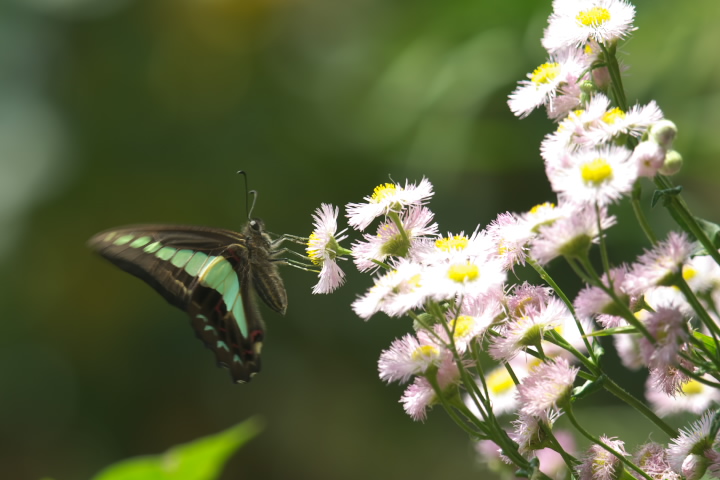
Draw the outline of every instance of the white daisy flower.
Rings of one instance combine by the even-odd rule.
[[[353,302],[352,307],[356,314],[366,320],[379,311],[383,311],[390,316],[400,316],[411,309],[419,307],[423,304],[429,292],[425,284],[427,275],[423,266],[417,263],[400,260],[395,269],[375,279],[375,283],[364,296]]]
[[[437,301],[450,300],[458,297],[487,295],[502,289],[506,278],[506,274],[499,259],[487,260],[476,258],[459,258],[455,261],[429,266],[427,271],[428,287],[430,291],[429,296]]]
[[[566,85],[575,83],[588,66],[579,50],[568,49],[555,55],[551,55],[549,61],[541,65],[526,76],[530,79],[521,81],[518,86],[509,97],[508,104],[513,114],[521,118],[528,116],[534,109],[542,105],[552,105],[553,101],[559,90]]]
[[[406,258],[411,256],[411,251],[421,239],[437,234],[437,223],[431,223],[434,214],[425,206],[411,207],[405,210],[400,216],[403,232],[401,232],[396,223],[391,221],[386,221],[379,225],[375,235],[363,234],[364,241],[354,243],[352,247],[353,260],[360,271],[375,271],[380,266],[375,262],[384,262],[390,257]]]
[[[713,429],[713,422],[715,415],[713,411],[708,411],[703,414],[701,418],[693,423],[689,428],[679,430],[679,436],[673,439],[667,450],[668,459],[670,464],[675,471],[687,475],[687,463],[690,458],[695,455],[702,454],[716,446],[717,441],[717,437],[712,435]],[[689,478],[700,478],[704,472],[701,472],[699,476],[693,476]]]
[[[313,294],[330,293],[344,283],[344,273],[337,264],[337,260],[346,251],[339,246],[339,242],[345,239],[348,235],[343,235],[346,230],[337,233],[337,224],[338,208],[328,204],[321,204],[321,207],[317,209],[313,215],[315,229],[308,238],[306,250],[308,256],[315,265],[321,266],[318,283],[313,288]]]
[[[625,37],[634,30],[633,23],[635,11],[634,7],[623,0],[553,0],[553,12],[549,19],[549,24],[544,33],[542,44],[549,52],[553,53],[563,49],[580,47],[591,40],[606,45],[610,45]]]
[[[693,250],[694,245],[685,233],[669,232],[667,239],[658,243],[650,250],[646,250],[631,267],[631,271],[625,278],[625,290],[632,294],[641,295],[651,287],[672,285],[676,275],[681,274],[683,265],[688,259]]]
[[[478,258],[487,259],[495,253],[493,241],[487,233],[478,228],[469,237],[462,232],[454,235],[450,233],[445,237],[439,238],[432,242],[426,242],[417,245],[412,254],[412,258],[421,263],[428,265],[432,265],[451,262],[457,262],[464,259]]]
[[[596,204],[603,206],[613,203],[632,190],[633,184],[637,177],[637,167],[629,160],[632,152],[622,147],[612,146],[607,146],[602,148],[568,153],[566,160],[567,166],[547,170],[547,174],[553,189],[565,201],[578,205]]]
[[[406,183],[404,187],[397,183],[386,183],[375,188],[372,195],[364,197],[365,203],[351,203],[346,206],[348,222],[352,227],[362,231],[377,217],[387,215],[391,212],[399,213],[404,208],[411,205],[421,206],[434,194],[432,184],[424,177],[418,185]]]
[[[630,108],[629,112],[623,112],[619,107],[609,108],[609,100],[608,105],[605,111],[597,122],[589,126],[586,136],[590,144],[595,145],[608,142],[621,135],[628,135],[638,138],[642,137],[652,125],[663,119],[663,114],[654,100],[643,106],[636,105]]]
[[[550,202],[546,202],[533,207],[527,212],[523,213],[520,217],[521,223],[528,232],[528,241],[536,237],[541,228],[552,224],[559,219],[568,217],[569,205],[556,205]]]
[[[657,388],[654,378],[652,376],[647,379],[645,389],[645,395],[653,411],[662,417],[673,414],[684,413],[689,412],[693,414],[698,415],[720,402],[720,391],[710,386],[704,384],[691,378],[680,386],[681,391],[677,392],[673,395],[669,395],[661,389]],[[714,380],[710,376],[706,375],[703,377],[710,381]]]
[[[593,207],[588,206],[575,211],[549,225],[541,228],[540,233],[533,241],[530,254],[534,258],[541,264],[546,264],[553,259],[559,256],[567,256],[573,258],[585,255],[592,243],[597,243],[599,239],[597,216]],[[615,217],[607,215],[607,210],[604,206],[600,211],[600,224],[603,232],[615,224]]]
[[[407,382],[414,375],[424,375],[429,368],[438,366],[444,357],[452,353],[440,347],[432,340],[427,332],[419,331],[417,336],[408,334],[401,338],[393,341],[389,349],[383,351],[378,362],[378,369],[380,378],[388,383],[396,381],[403,383]]]
[[[447,317],[447,327],[452,334],[454,346],[460,354],[468,350],[470,344],[477,339],[481,338],[497,317],[503,313],[503,307],[498,298],[485,296],[466,298],[461,307],[460,313],[456,317],[448,312]],[[449,344],[447,332],[444,325],[438,324],[435,327],[435,333],[445,342]]]
[[[486,231],[496,246],[496,253],[503,262],[503,268],[507,270],[513,269],[514,265],[524,265],[528,250],[527,246],[536,233],[528,229],[526,222],[522,222],[520,218],[514,214],[507,212],[498,215],[496,219],[489,224]]]

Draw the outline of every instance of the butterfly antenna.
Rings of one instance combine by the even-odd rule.
[[[239,170],[236,174],[242,175],[244,180],[246,197],[246,211],[248,221],[250,218],[250,214],[252,210],[252,208],[249,208],[250,203],[249,198],[250,191],[248,189],[248,184],[247,173],[243,170]],[[254,200],[253,202],[253,206],[254,208]]]
[[[251,219],[251,215],[254,210],[255,204],[257,200],[258,194],[259,193],[255,190],[250,190],[247,195],[252,195],[252,203],[249,210],[248,215],[248,219]]]

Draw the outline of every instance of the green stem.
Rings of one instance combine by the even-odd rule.
[[[653,245],[657,243],[657,238],[654,233],[641,206],[641,198],[642,190],[641,183],[638,179],[635,183],[632,191],[631,204],[636,218],[642,230],[649,241]]]
[[[625,94],[619,65],[616,57],[614,53],[614,46],[610,52],[604,44],[600,43],[600,46],[604,54],[605,60],[611,80],[611,87],[616,105],[624,112],[628,112],[628,105]]]
[[[584,267],[593,277],[593,284],[602,289],[613,301],[619,310],[619,314],[631,325],[634,327],[654,345],[656,342],[655,338],[650,334],[644,324],[638,320],[628,307],[617,295],[614,291],[606,286],[601,280],[587,257],[583,262]]]
[[[716,335],[720,335],[720,329],[702,305],[692,290],[682,276],[678,274],[678,278],[676,285],[681,291],[696,313],[702,322],[710,331],[715,341],[716,350],[720,349],[718,345]]]
[[[604,271],[606,272],[609,285],[610,288],[613,288],[612,284],[612,280],[609,273],[610,271],[610,267],[606,244],[604,233],[600,217],[600,209],[597,203],[595,205],[596,224],[598,231],[599,247]]]
[[[577,458],[567,453],[554,435],[551,428],[546,424],[544,422],[540,422],[540,425],[544,433],[547,437],[551,441],[552,445],[550,448],[561,456],[568,469],[568,471],[573,472],[575,467],[581,462]]]
[[[598,445],[613,455],[626,466],[636,472],[647,480],[653,480],[650,476],[637,466],[625,458],[625,456],[604,443],[598,438],[594,437],[581,426],[575,417],[571,408],[567,408],[565,411],[569,420],[573,425],[581,434],[592,442]]]
[[[391,211],[388,214],[388,215],[397,227],[400,234],[403,240],[404,244],[409,245],[410,241],[407,235],[407,233],[397,212]]]
[[[690,211],[681,195],[676,195],[669,195],[665,197],[666,201],[665,206],[679,225],[692,234],[703,246],[707,252],[715,261],[720,266],[720,254],[712,242],[707,236]],[[663,190],[673,188],[672,182],[666,177],[660,175],[656,175],[655,182],[658,187]]]
[[[644,403],[637,399],[614,382],[611,378],[606,376],[603,385],[605,389],[634,408],[664,432],[671,438],[675,438],[677,435],[677,431],[668,425],[646,406]]]
[[[597,362],[594,351],[591,347],[591,345],[585,334],[583,327],[576,315],[574,307],[572,303],[561,288],[539,263],[531,257],[528,257],[527,262],[553,290],[563,302],[571,313],[578,329],[581,334],[582,338],[587,350],[593,359],[594,362]]]

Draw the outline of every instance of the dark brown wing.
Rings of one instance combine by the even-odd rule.
[[[266,274],[254,275],[254,270],[267,268],[277,276],[275,266],[268,261],[270,253],[264,250],[253,257],[253,244],[248,244],[247,235],[225,230],[189,226],[141,225],[114,229],[95,235],[88,244],[101,255],[122,269],[142,279],[160,293],[167,301],[188,313],[197,336],[215,353],[218,363],[229,368],[235,382],[245,382],[260,369],[260,352],[265,327],[254,300],[254,277],[266,279]],[[283,297],[280,302],[269,306],[284,313],[287,300]],[[262,284],[263,294],[268,292]],[[273,292],[279,289],[275,284]],[[279,286],[284,294],[281,281]]]

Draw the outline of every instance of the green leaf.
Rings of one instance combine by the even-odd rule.
[[[244,422],[219,433],[201,438],[188,443],[172,447],[163,454],[130,458],[117,463],[108,467],[95,476],[92,480],[212,480],[218,478],[224,465],[236,450],[260,433],[263,427],[262,422],[259,418],[253,417]]]
[[[620,327],[617,327],[599,330],[589,333],[584,336],[588,337],[599,337],[610,336],[616,334],[637,333],[637,329],[632,326],[624,326]]]
[[[716,346],[715,342],[713,338],[698,331],[694,331],[693,334],[694,337],[702,342],[705,346],[709,352],[712,357],[716,356]]]
[[[605,378],[604,376],[599,376],[596,380],[592,381],[587,381],[581,386],[577,387],[573,389],[573,400],[584,398],[602,389],[604,384]]]
[[[663,201],[663,205],[667,207],[670,197],[678,196],[682,191],[682,186],[679,185],[674,187],[665,189],[657,190],[654,191],[651,201],[651,207],[655,207],[658,202],[662,199]]]
[[[696,221],[700,227],[716,248],[720,248],[720,226],[716,224],[698,217],[694,217]],[[707,252],[704,253],[707,254]]]

